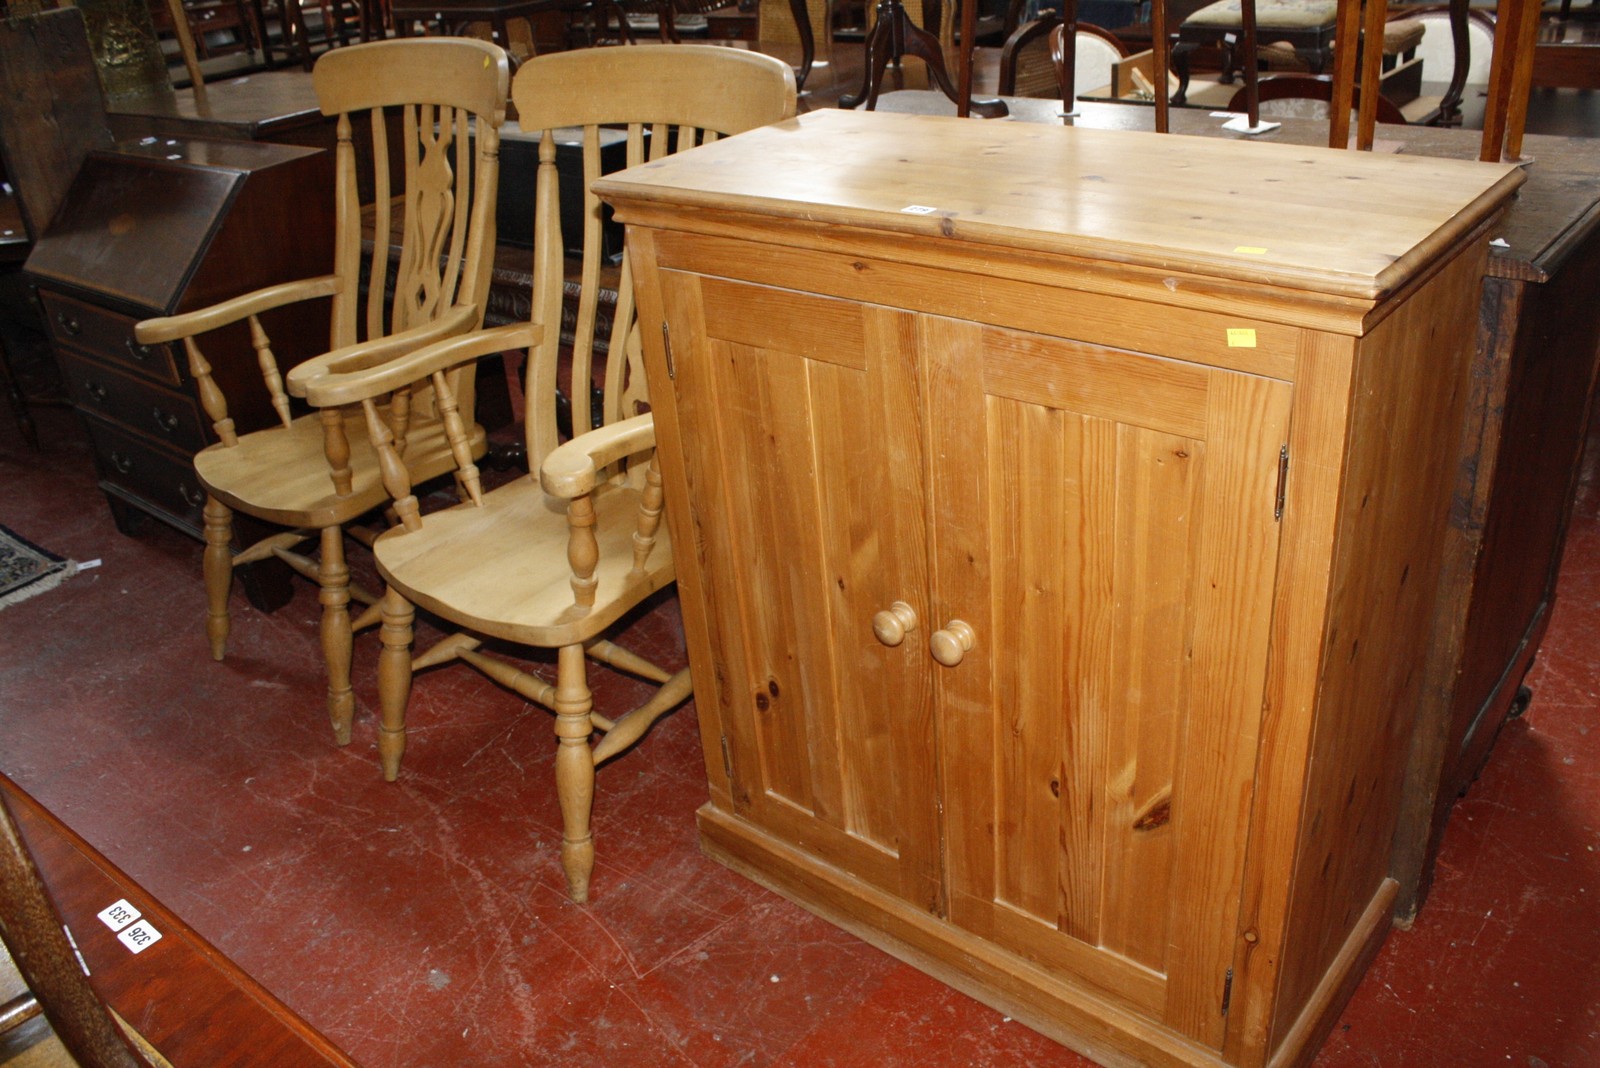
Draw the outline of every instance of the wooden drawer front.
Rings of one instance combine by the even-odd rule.
[[[136,319],[48,291],[40,291],[40,297],[45,309],[48,328],[53,339],[60,345],[88,351],[103,359],[125,365],[138,373],[175,386],[183,385],[184,380],[168,345],[141,346],[135,342],[133,332]]]
[[[84,420],[90,434],[103,481],[136,497],[197,530],[201,527],[205,497],[190,461],[172,455],[142,437],[90,416]]]
[[[80,408],[114,421],[187,454],[192,454],[207,445],[201,417],[193,400],[184,394],[160,387],[124,374],[96,362],[63,351],[60,362],[74,401]]]

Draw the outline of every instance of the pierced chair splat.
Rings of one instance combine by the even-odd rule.
[[[360,411],[331,408],[298,416],[271,345],[262,314],[297,301],[326,300],[330,311],[328,350],[295,368],[309,374],[326,365],[374,367],[431,342],[477,329],[483,320],[493,251],[499,129],[503,122],[509,82],[509,63],[499,46],[465,39],[431,39],[361,44],[323,55],[312,74],[322,111],[337,119],[334,264],[332,274],[273,286],[194,312],[142,322],[135,332],[140,344],[180,341],[218,442],[195,456],[196,472],[206,494],[203,567],[208,601],[207,631],[213,658],[223,659],[231,626],[228,604],[234,567],[274,555],[320,585],[322,647],[328,676],[328,710],[338,744],[349,742],[354,704],[350,675],[353,631],[378,622],[375,608],[351,622],[349,601],[376,602],[376,596],[351,585],[344,550],[345,525],[388,503],[371,434],[380,432],[402,451],[419,481],[458,470],[460,457],[482,455],[485,435],[473,423],[473,368],[457,368],[439,388],[398,389],[385,399],[382,429],[367,424]],[[279,425],[239,435],[202,348],[203,334],[239,321],[248,321],[263,380]],[[234,512],[286,529],[234,552]],[[375,239],[364,257],[362,188],[370,189]],[[356,137],[370,138],[372,170],[358,175]],[[294,548],[310,538],[320,542],[319,558],[303,555]],[[391,233],[398,243],[391,297],[382,281],[391,274]],[[458,443],[447,440],[452,423],[468,428]],[[362,307],[362,274],[373,279]],[[392,194],[394,173],[402,185]]]
[[[796,82],[788,65],[758,53],[701,45],[578,50],[537,57],[520,67],[512,92],[523,130],[541,133],[535,200],[533,284],[530,320],[444,343],[371,371],[302,377],[312,404],[367,406],[404,383],[443,375],[487,353],[526,347],[526,444],[530,474],[487,492],[466,476],[471,501],[423,516],[410,498],[419,472],[386,441],[378,440],[389,491],[404,522],[376,539],[373,555],[386,582],[378,686],[382,716],[379,746],[384,777],[396,778],[405,746],[406,713],[415,670],[462,659],[514,693],[555,713],[555,778],[564,827],[561,859],[572,900],[586,901],[594,858],[590,821],[596,766],[625,749],[692,693],[688,670],[668,671],[611,641],[613,626],[626,612],[675,580],[671,546],[661,520],[662,502],[630,274],[624,262],[604,361],[597,361],[597,311],[601,286],[601,204],[589,187],[600,175],[600,127],[626,127],[629,166],[794,115]],[[558,375],[569,355],[560,333],[568,250],[579,246],[573,233],[562,235],[555,145],[558,131],[583,130],[584,200],[578,303],[570,349],[570,422],[579,435],[562,443],[558,429]],[[594,710],[586,660],[594,659],[659,686],[643,705],[614,718]],[[479,648],[488,639],[558,651],[555,682]],[[414,605],[463,630],[412,656]],[[603,383],[603,400],[594,407],[588,385]]]

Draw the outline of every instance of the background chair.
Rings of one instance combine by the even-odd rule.
[[[1334,83],[1328,78],[1297,75],[1282,75],[1263,79],[1258,84],[1263,117],[1288,117],[1326,119],[1334,96]],[[1377,104],[1377,123],[1404,125],[1408,122],[1397,106],[1380,95]],[[1229,111],[1244,112],[1246,105],[1246,89],[1240,89],[1231,99],[1227,107]],[[1358,85],[1354,90],[1353,107],[1359,109],[1362,90]]]
[[[1460,102],[1468,92],[1481,93],[1487,89],[1494,46],[1495,23],[1492,14],[1476,9],[1468,9],[1465,25],[1467,48],[1463,67],[1456,53],[1449,6],[1409,10],[1392,15],[1392,22],[1420,24],[1425,31],[1415,54],[1422,59],[1423,78],[1431,82],[1448,82],[1448,88],[1440,102],[1441,124],[1454,125],[1461,122]]]
[[[223,658],[230,626],[228,603],[233,567],[274,554],[319,584],[330,716],[338,744],[348,743],[354,702],[349,677],[352,630],[376,621],[376,614],[352,624],[347,607],[353,593],[343,547],[343,526],[387,501],[366,427],[336,408],[295,416],[261,315],[300,300],[330,300],[329,350],[369,367],[430,341],[475,329],[484,315],[494,243],[498,131],[503,121],[509,75],[506,54],[496,45],[465,39],[424,39],[353,46],[323,55],[312,75],[322,111],[338,117],[334,273],[260,290],[199,311],[140,323],[135,333],[141,344],[180,341],[219,442],[198,454],[194,465],[205,492],[207,630],[214,658]],[[422,481],[483,453],[484,433],[473,425],[473,368],[458,368],[440,390],[397,391],[386,405],[386,429]],[[239,436],[198,340],[204,333],[247,319],[278,426]],[[371,143],[372,253],[365,265],[354,127],[360,118]],[[231,550],[234,510],[287,529],[235,554]],[[447,421],[466,425],[453,458],[443,430]],[[320,560],[290,550],[312,536],[320,539]],[[391,234],[397,246],[391,300],[383,283],[391,271]],[[370,282],[363,315],[360,302],[363,269]],[[400,174],[402,191],[391,198],[392,169]],[[356,589],[358,600],[376,599]]]
[[[292,382],[315,405],[363,404],[370,425],[382,429],[373,401],[405,382],[439,377],[487,353],[526,346],[526,446],[531,474],[484,493],[473,470],[462,471],[472,502],[422,517],[410,488],[421,473],[378,435],[389,487],[404,525],[376,539],[374,555],[388,587],[382,606],[379,749],[385,778],[396,778],[405,744],[405,716],[414,671],[458,658],[556,715],[556,779],[564,826],[562,860],[572,900],[586,901],[594,854],[589,824],[595,766],[629,746],[692,691],[687,669],[671,674],[606,639],[607,631],[625,612],[674,580],[670,543],[660,524],[662,505],[660,474],[649,460],[654,442],[625,252],[612,328],[598,364],[597,309],[602,275],[600,202],[589,187],[600,172],[598,126],[626,126],[629,164],[790,116],[795,108],[794,73],[780,61],[754,52],[698,45],[557,52],[531,60],[518,72],[512,93],[523,129],[542,131],[537,179],[531,321],[448,342],[373,371],[350,373],[339,363],[293,371]],[[554,132],[561,127],[583,129],[584,221],[577,275],[580,291],[569,355],[560,337],[566,260],[576,236],[561,232]],[[593,710],[586,656],[660,685],[648,701],[625,716],[608,717]],[[559,650],[556,683],[479,649],[486,639]],[[412,658],[414,604],[465,630]],[[559,386],[564,378],[576,437],[559,447]],[[606,736],[591,750],[590,737],[598,730]],[[598,406],[590,400],[594,388],[604,389]]]
[[[1120,40],[1100,27],[1080,22],[1075,37],[1074,87],[1069,88],[1063,85],[1065,28],[1058,17],[1053,15],[1021,25],[1007,40],[1001,49],[998,92],[1003,96],[1048,97],[1059,96],[1068,104],[1084,92],[1111,85],[1113,66],[1128,54]]]

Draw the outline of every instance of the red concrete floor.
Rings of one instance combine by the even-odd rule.
[[[702,858],[692,816],[706,796],[692,705],[661,723],[642,746],[601,770],[595,812],[598,858],[591,906],[569,904],[558,868],[550,718],[455,665],[418,678],[402,781],[382,783],[373,751],[376,647],[370,635],[357,643],[355,743],[335,748],[322,709],[315,598],[306,590],[275,615],[256,613],[236,590],[234,640],[226,663],[210,662],[203,637],[199,544],[154,523],[137,539],[117,534],[94,486],[87,447],[70,415],[42,413],[43,454],[26,452],[9,420],[0,418],[0,522],[75,560],[103,560],[56,590],[0,613],[0,768],[368,1068],[487,1065],[1077,1066],[1089,1063]],[[1555,619],[1530,682],[1536,695],[1526,718],[1509,725],[1486,772],[1459,806],[1444,843],[1435,892],[1412,930],[1393,932],[1317,1064],[1542,1067],[1600,1065],[1600,932],[1591,898],[1600,896],[1595,848],[1600,820],[1600,525],[1592,499],[1574,523]],[[670,599],[636,622],[635,640],[676,664],[684,658]]]

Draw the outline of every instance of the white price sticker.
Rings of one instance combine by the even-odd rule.
[[[902,213],[917,215],[928,215],[933,213],[937,210],[935,207],[919,205],[911,205],[900,209]]]
[[[125,899],[121,899],[96,914],[98,918],[115,933],[141,918],[141,913]]]
[[[120,932],[117,937],[133,953],[139,953],[161,939],[162,934],[146,921],[139,921]]]

